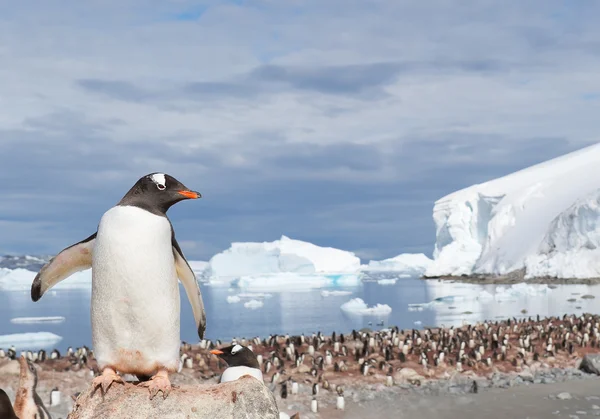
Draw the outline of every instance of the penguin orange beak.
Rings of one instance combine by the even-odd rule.
[[[188,199],[196,199],[201,198],[201,194],[198,192],[186,190],[179,190],[178,193]]]
[[[213,350],[211,350],[210,353],[216,355],[224,354],[223,353],[223,352],[217,349]]]

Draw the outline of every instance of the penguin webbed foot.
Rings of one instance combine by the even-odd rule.
[[[163,394],[163,399],[166,399],[170,392],[172,388],[170,381],[168,377],[168,372],[165,370],[159,370],[150,380],[137,384],[143,387],[148,387],[150,394],[150,401],[157,395],[160,390]]]
[[[104,396],[114,381],[121,384],[126,384],[123,380],[113,369],[109,368],[105,368],[100,376],[95,377],[92,382],[94,392],[99,386]]]

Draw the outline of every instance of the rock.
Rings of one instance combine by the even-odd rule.
[[[417,373],[414,369],[408,368],[403,368],[396,372],[393,377],[394,383],[401,384],[405,384],[407,383],[412,384],[419,385],[425,381],[425,378]]]
[[[114,383],[103,397],[99,389],[95,392],[91,393],[91,386],[77,398],[73,411],[69,414],[68,419],[87,419],[114,418],[147,419],[190,418],[233,419],[242,417],[250,419],[279,419],[279,412],[274,397],[267,387],[251,376],[245,376],[235,381],[214,385],[184,386],[173,388],[167,398],[163,399],[161,392],[150,401],[148,389],[131,384],[122,385]]]
[[[556,397],[561,400],[568,400],[572,399],[572,396],[567,392],[561,392],[563,393],[559,393]]]
[[[534,377],[532,373],[528,371],[525,370],[525,371],[520,372],[518,376],[524,381],[533,383],[534,381]]]
[[[600,375],[600,354],[586,354],[582,360],[579,367],[580,370],[586,373]]]

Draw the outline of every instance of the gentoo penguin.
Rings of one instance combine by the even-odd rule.
[[[0,389],[0,418],[7,419],[20,419],[16,415],[14,411],[13,407],[8,396],[4,390]]]
[[[245,375],[250,375],[256,378],[261,382],[263,382],[263,376],[255,354],[246,347],[237,344],[225,348],[212,350],[209,353],[216,355],[227,363],[228,367],[222,374],[219,382],[222,383],[236,380]]]
[[[29,360],[25,356],[21,356],[19,360],[20,368],[20,372],[19,387],[16,394],[14,406],[15,414],[20,418],[50,419],[51,417],[41,399],[36,392],[37,380],[37,375],[35,365]]]
[[[39,271],[32,284],[31,295],[33,301],[38,301],[47,290],[77,271],[92,267],[92,294],[91,309],[92,337],[95,357],[102,374],[93,380],[93,388],[101,387],[105,393],[113,382],[123,382],[117,372],[153,377],[139,385],[149,387],[151,399],[161,390],[165,399],[172,388],[167,373],[177,371],[179,362],[180,332],[180,303],[177,277],[182,283],[192,307],[199,337],[203,338],[206,322],[203,300],[195,276],[175,238],[173,227],[165,212],[172,206],[181,200],[201,198],[201,194],[190,190],[173,177],[160,173],[153,173],[140,178],[118,203],[102,216],[96,233],[62,251]]]

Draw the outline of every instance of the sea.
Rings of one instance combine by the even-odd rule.
[[[272,290],[263,289],[258,293],[226,285],[201,284],[207,317],[206,339],[228,341],[234,338],[266,337],[272,334],[309,335],[319,332],[326,334],[345,333],[366,328],[373,330],[396,326],[402,329],[420,329],[439,326],[453,326],[484,321],[496,321],[512,318],[559,316],[566,314],[599,313],[600,285],[532,285],[520,284],[509,286],[467,284],[436,280],[425,280],[415,277],[403,277],[391,272],[364,273],[359,281],[352,285],[340,285],[302,289],[279,287]],[[92,346],[90,319],[91,289],[50,290],[39,302],[33,303],[27,290],[0,290],[0,347],[16,346],[17,350],[58,349],[63,352],[69,347]],[[181,287],[181,340],[191,343],[198,342],[192,311],[184,291]],[[360,298],[367,306],[386,305],[391,309],[358,312],[345,310],[341,308],[349,300]],[[13,334],[50,332],[54,339],[27,339],[29,335],[11,338]]]

